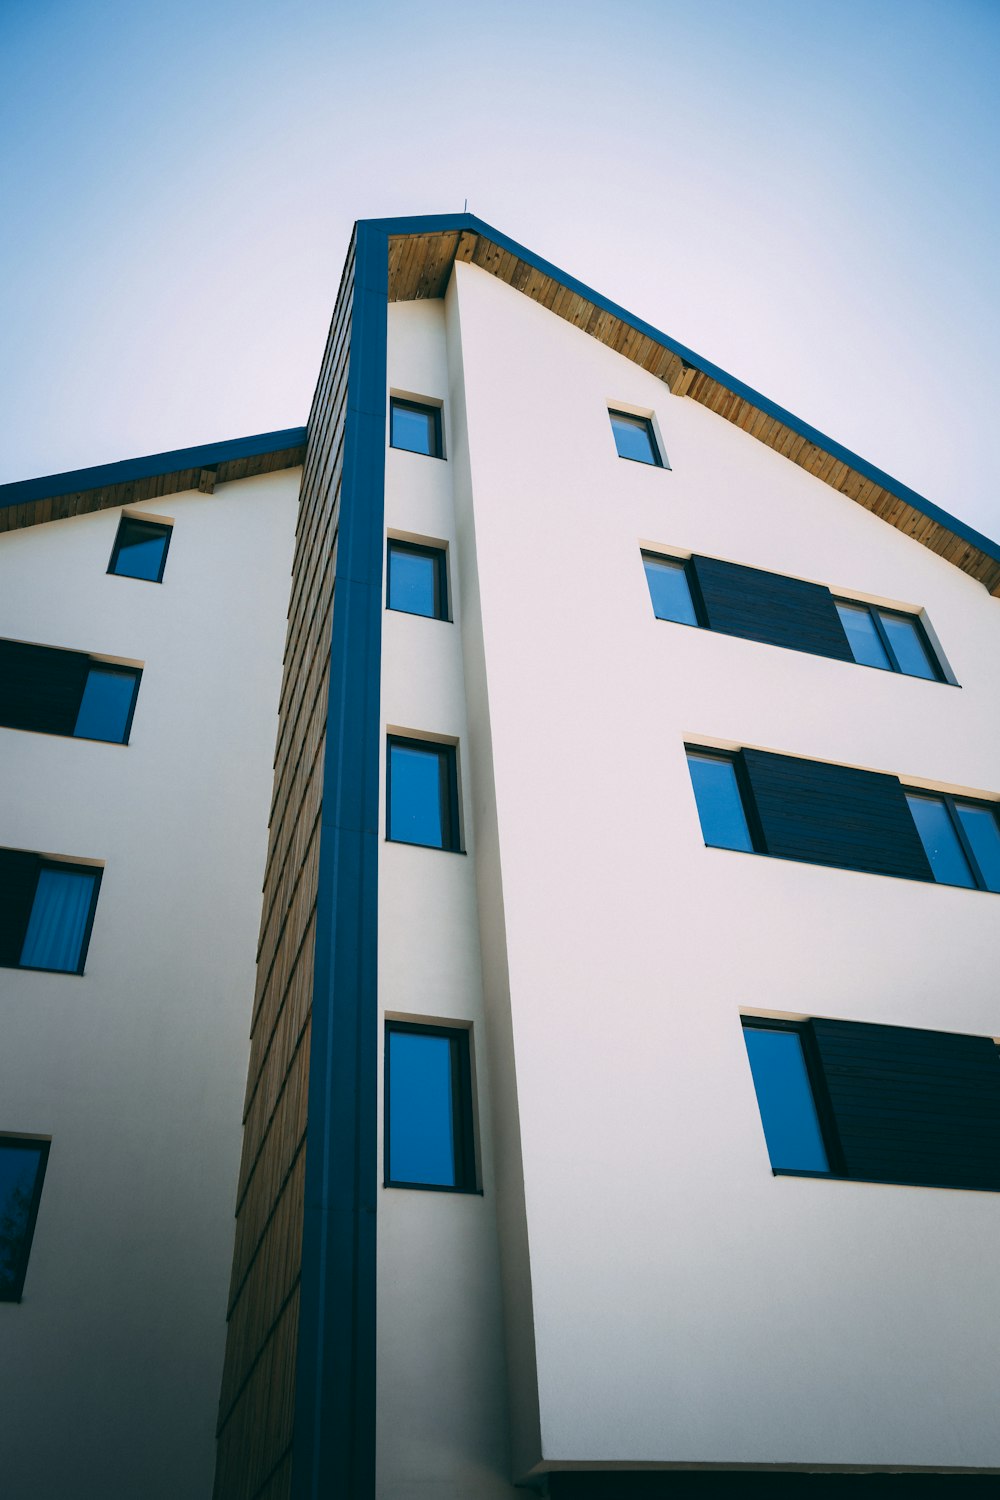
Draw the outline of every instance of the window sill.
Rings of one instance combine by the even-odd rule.
[[[408,847],[421,848],[439,852],[466,856],[467,851],[463,849],[449,849],[442,846],[425,844],[418,841],[413,841],[392,837],[386,834],[384,842],[398,844]]]
[[[837,1182],[907,1188],[919,1190],[926,1189],[942,1189],[954,1191],[1000,1192],[1000,1187],[981,1185],[932,1182],[924,1183],[906,1183],[891,1179],[877,1179],[849,1176],[834,1173],[772,1167],[771,1172],[773,1177],[811,1178]]]
[[[424,1191],[444,1193],[455,1195],[483,1198],[484,1193],[482,1188],[471,1188],[422,1183],[412,1183],[387,1180],[382,1183],[383,1189],[398,1189],[408,1191]]]

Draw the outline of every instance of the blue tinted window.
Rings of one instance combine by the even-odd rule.
[[[1000,893],[1000,827],[994,814],[990,809],[972,804],[956,803],[956,810],[978,866],[981,877],[986,889]]]
[[[388,750],[388,837],[393,840],[446,849],[457,849],[457,792],[454,747],[418,741],[390,739]]]
[[[896,665],[901,673],[934,680],[937,675],[924,643],[918,623],[915,619],[880,611],[880,618],[896,660]]]
[[[48,1150],[48,1142],[0,1137],[0,1300],[20,1300]]]
[[[20,957],[20,967],[75,972],[81,972],[97,881],[97,871],[67,866],[43,866],[40,871]]]
[[[644,554],[643,559],[646,576],[654,611],[657,618],[695,625],[699,623],[692,598],[684,562]]]
[[[888,670],[892,668],[870,612],[865,606],[855,606],[838,602],[836,608],[845,629],[854,659],[858,663]]]
[[[688,764],[705,842],[710,846],[752,851],[753,845],[744,811],[734,764],[730,759],[688,752]]]
[[[388,551],[388,575],[387,602],[388,608],[432,618],[447,618],[445,578],[445,553],[440,550],[390,540]]]
[[[662,462],[656,443],[650,419],[610,410],[609,414],[619,457],[662,467]]]
[[[391,1183],[471,1189],[475,1186],[471,1142],[471,1103],[468,1076],[468,1036],[465,1032],[390,1025],[387,1031],[387,1180]]]
[[[435,457],[441,457],[440,422],[440,408],[422,405],[393,398],[390,409],[390,445],[395,448]]]
[[[138,683],[138,673],[118,669],[92,666],[86,681],[74,731],[74,736],[120,743],[125,742]]]
[[[745,1026],[744,1035],[769,1156],[773,1167],[800,1171],[829,1172],[829,1166],[799,1033],[789,1030],[775,1030]]]
[[[171,533],[170,527],[125,516],[121,521],[109,569],[111,574],[157,582],[161,580]]]
[[[937,798],[907,794],[907,800],[936,881],[966,887],[974,887],[976,883],[971,872],[949,812],[943,801]]]

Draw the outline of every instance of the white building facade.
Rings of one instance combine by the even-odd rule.
[[[109,551],[122,508],[108,487],[100,513],[27,526],[2,541],[0,564],[23,591],[1,634],[142,668],[128,746],[6,729],[16,792],[0,844],[103,863],[84,974],[3,971],[12,986],[7,1133],[52,1138],[21,1303],[0,1309],[39,1383],[70,1317],[80,1343],[100,1323],[110,1378],[90,1400],[121,1412],[120,1471],[66,1494],[210,1494],[209,1441],[228,1315],[214,1494],[221,1500],[338,1494],[383,1500],[666,1496],[704,1482],[809,1486],[814,1476],[995,1476],[1000,1470],[993,1265],[1000,1183],[1000,1070],[995,982],[1000,881],[1000,549],[485,225],[463,217],[358,225],[302,453],[276,433],[266,472],[225,482],[210,455],[187,465],[188,491],[125,507],[174,524],[162,586],[102,574],[81,585],[89,552]],[[85,1223],[106,1286],[73,1285],[81,1187],[114,1205]],[[168,1286],[161,1357],[135,1383],[151,1286]],[[90,1416],[64,1447],[78,1465],[101,1430]],[[20,1380],[26,1455],[37,1393]],[[117,1083],[98,1108],[99,1051]],[[181,572],[180,519],[190,520],[190,574]],[[55,605],[39,591],[56,567],[64,580]],[[168,691],[153,699],[153,666],[162,658]],[[123,1192],[129,1161],[147,1191]],[[201,1383],[177,1380],[189,1356]],[[66,1403],[80,1376],[66,1361]]]

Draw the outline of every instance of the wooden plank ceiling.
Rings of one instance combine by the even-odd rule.
[[[664,381],[674,395],[690,397],[745,431],[982,583],[992,595],[1000,597],[1000,561],[799,433],[705,372],[684,361],[680,356],[622,318],[602,308],[479,233],[468,231],[390,236],[389,247],[389,294],[391,302],[443,297],[455,259],[481,267]]]

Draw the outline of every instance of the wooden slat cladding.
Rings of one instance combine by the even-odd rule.
[[[206,470],[199,466],[151,476],[133,481],[49,497],[19,505],[0,508],[0,532],[123,506],[192,490],[210,494],[217,485],[261,474],[297,467],[303,463],[306,451],[303,445],[279,451],[224,461],[217,465],[211,489],[206,488]]]
[[[674,395],[687,395],[748,433],[982,583],[991,594],[1000,597],[1000,561],[801,435],[706,372],[697,370],[678,354],[617,315],[601,307],[478,232],[466,230],[390,236],[390,301],[444,296],[454,259],[479,266],[663,380]]]
[[[334,582],[354,267],[353,244],[340,288],[309,423],[294,556],[257,967],[225,1361],[219,1411],[215,1500],[288,1500],[290,1484],[302,1238],[311,1009],[313,990],[319,841]]]

